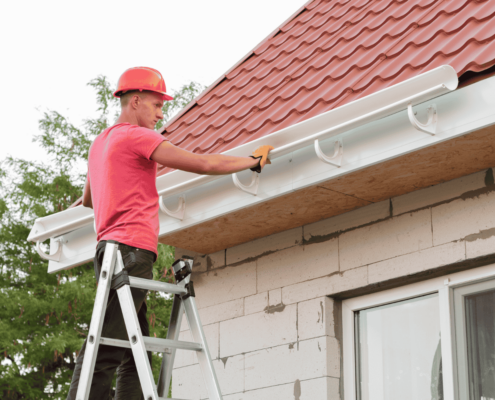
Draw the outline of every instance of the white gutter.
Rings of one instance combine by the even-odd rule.
[[[214,181],[208,182],[166,199],[164,205],[174,208],[181,203],[179,198],[187,196],[185,213],[178,210],[175,219],[164,213],[159,212],[160,230],[159,236],[164,237],[229,214],[294,192],[307,187],[311,187],[340,178],[346,175],[429,147],[490,126],[495,126],[495,76],[460,89],[436,97],[433,105],[430,100],[375,121],[364,124],[319,143],[321,152],[315,154],[315,145],[309,145],[277,158],[259,175],[257,195],[247,194],[237,188],[230,176],[225,176]],[[49,263],[48,271],[52,273],[73,267],[90,260],[95,255],[96,237],[92,223],[51,239],[50,251],[53,258]],[[300,137],[307,137],[323,129],[309,126],[306,132],[300,132]],[[72,221],[60,217],[69,215],[62,212],[49,217],[58,217],[59,227]],[[421,120],[425,121],[425,111],[430,115],[431,121],[424,126],[415,117],[416,112]],[[75,220],[84,217],[83,213],[91,210],[78,207],[80,214],[69,216]],[[241,181],[248,179],[250,170],[238,174]],[[184,181],[196,177],[192,174],[181,173]],[[299,204],[301,213],[309,205]],[[50,229],[56,228],[55,224],[49,224]],[[169,184],[181,184],[180,180]],[[334,151],[336,156],[327,156]],[[164,182],[165,176],[158,180]]]
[[[458,82],[457,75],[454,69],[447,65],[435,69],[365,97],[271,134],[222,153],[227,155],[244,156],[251,154],[256,148],[263,144],[269,144],[275,147],[270,156],[272,160],[282,157],[296,150],[301,149],[315,142],[330,138],[406,109],[409,104],[415,105],[444,94],[456,89]],[[93,224],[94,220],[93,210],[80,206],[36,220],[27,240],[41,242]],[[175,171],[157,178],[156,184],[159,195],[165,198],[177,195],[222,178],[222,176],[203,176],[181,171]]]
[[[456,71],[450,66],[446,65],[435,69],[327,112],[222,153],[235,156],[245,156],[250,154],[258,147],[264,144],[270,144],[276,148],[270,154],[270,159],[272,160],[304,147],[318,139],[323,140],[376,120],[406,109],[409,103],[415,105],[444,94],[457,88],[458,81]],[[193,188],[220,178],[220,176],[200,176],[180,171],[175,171],[157,179],[158,195],[165,197],[176,195]]]
[[[93,210],[82,206],[71,208],[61,212],[37,219],[27,239],[29,241],[37,242],[38,241],[44,241],[49,238],[53,238],[63,234],[83,227],[94,223],[94,217]]]
[[[323,140],[368,123],[387,116],[406,108],[409,103],[418,104],[426,99],[430,99],[455,89],[457,85],[457,80],[454,89],[450,89],[444,84],[437,85],[420,93],[401,99],[380,109],[376,109],[358,117],[344,122],[302,138],[296,139],[298,133],[304,130],[309,123],[325,115],[331,118],[333,112],[341,109],[336,109],[311,119],[240,146],[236,148],[221,154],[238,155],[250,154],[257,147],[263,144],[270,144],[276,148],[270,152],[270,161],[294,151],[307,146],[317,140]],[[221,178],[221,176],[199,176],[176,185],[163,189],[157,193],[161,196],[166,197],[175,195],[215,180]],[[351,105],[355,108],[367,109],[358,102],[369,98],[364,98],[343,106],[342,108]],[[294,141],[287,143],[289,138]]]

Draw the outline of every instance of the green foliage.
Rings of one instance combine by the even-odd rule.
[[[112,95],[111,86],[106,77],[100,76],[88,83],[96,90],[97,117],[84,121],[81,127],[74,126],[66,117],[55,111],[45,112],[39,124],[40,134],[34,138],[48,154],[51,159],[44,163],[8,158],[0,163],[0,358],[0,399],[65,399],[70,383],[78,352],[87,334],[96,288],[92,262],[54,275],[47,274],[48,263],[37,254],[32,243],[28,243],[26,239],[35,219],[67,209],[81,196],[84,182],[89,147],[96,136],[116,118],[120,103]],[[162,337],[166,334],[172,301],[153,292],[149,294],[147,301],[151,335]],[[202,86],[196,83],[190,83],[174,93],[175,101],[165,103],[163,111],[166,119],[181,108],[198,93]],[[154,280],[171,281],[170,266],[174,259],[174,248],[159,244],[159,256],[153,267]],[[161,358],[154,353],[153,370],[156,380],[161,362]]]

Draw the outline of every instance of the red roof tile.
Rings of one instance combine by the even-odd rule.
[[[163,133],[171,142],[184,148],[199,153],[221,152],[284,128],[447,63],[455,68],[459,76],[468,71],[482,71],[495,64],[495,0],[315,0],[254,49],[251,55],[237,65],[219,82],[211,87],[185,112],[170,122]],[[160,174],[168,172],[165,168]]]

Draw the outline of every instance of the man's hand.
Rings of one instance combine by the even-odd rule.
[[[271,164],[271,162],[268,158],[268,155],[270,151],[274,149],[274,147],[269,145],[265,145],[260,147],[253,152],[251,157],[255,159],[259,159],[259,164],[255,167],[250,169],[257,172],[258,172],[259,174],[266,164]]]
[[[267,162],[267,158],[268,152],[273,148],[270,146],[262,146],[261,148],[270,148],[263,151],[259,159],[252,159],[255,157],[244,157],[230,156],[219,154],[197,154],[179,148],[167,141],[159,145],[151,155],[151,159],[164,166],[198,174],[211,175],[222,175],[236,173],[250,168],[263,167]]]

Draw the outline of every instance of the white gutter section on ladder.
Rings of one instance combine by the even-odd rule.
[[[239,189],[230,176],[203,176],[177,171],[157,178],[157,189],[161,196],[159,217],[161,237],[172,235],[180,231],[290,193],[336,179],[365,168],[415,152],[489,126],[495,126],[495,76],[454,91],[458,79],[452,68],[444,66],[374,94],[229,151],[224,154],[239,155],[250,154],[259,144],[273,144],[277,150],[271,158],[273,163],[248,187],[251,171],[239,172],[238,183],[248,189],[247,193]],[[50,238],[50,254],[39,252],[50,257],[48,272],[53,273],[76,266],[91,260],[94,255],[96,244],[92,210],[80,206],[37,220],[28,238],[32,241],[43,241]],[[416,117],[417,112],[421,121],[426,121],[425,114],[430,115],[427,123],[421,123]],[[436,97],[434,106],[429,100]]]

